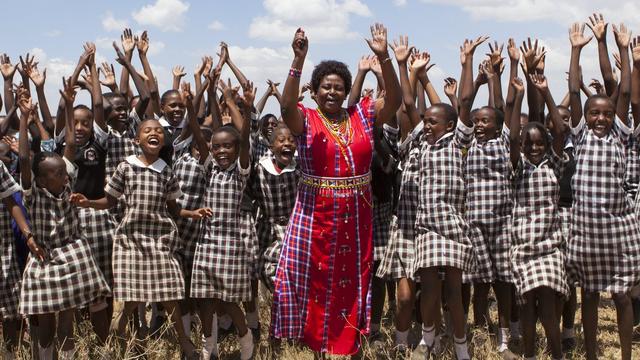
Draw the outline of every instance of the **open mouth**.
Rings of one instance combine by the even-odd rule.
[[[155,147],[160,145],[160,140],[158,138],[154,137],[150,137],[148,140],[148,144]]]

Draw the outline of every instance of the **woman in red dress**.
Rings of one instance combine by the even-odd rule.
[[[295,57],[283,91],[281,103],[283,120],[297,138],[301,175],[296,204],[285,236],[276,274],[272,316],[271,334],[276,338],[298,339],[320,354],[354,355],[360,351],[360,336],[368,334],[372,267],[372,201],[370,187],[370,168],[373,145],[372,128],[391,120],[401,103],[401,89],[387,47],[387,30],[380,23],[371,27],[372,39],[366,41],[380,61],[385,87],[385,97],[377,100],[365,97],[357,105],[344,109],[342,105],[351,88],[351,76],[345,64],[335,61],[325,61],[316,66],[312,75],[311,88],[318,109],[306,108],[297,102],[300,85],[300,76],[308,48],[308,41],[302,29],[297,30],[292,45]]]

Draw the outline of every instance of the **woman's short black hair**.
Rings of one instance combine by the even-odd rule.
[[[311,82],[311,88],[314,93],[317,93],[321,82],[324,77],[335,74],[339,76],[344,81],[345,91],[348,95],[351,89],[352,79],[351,74],[346,64],[342,62],[333,60],[324,60],[315,67],[312,73]]]

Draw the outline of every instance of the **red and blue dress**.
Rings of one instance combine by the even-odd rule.
[[[370,169],[373,145],[374,101],[367,96],[358,104],[347,109],[351,130],[347,141],[333,135],[317,110],[298,105],[304,117],[304,130],[297,138],[301,175],[296,202],[283,243],[276,274],[272,313],[271,334],[277,338],[299,339],[315,351],[343,355],[358,353],[360,336],[368,333],[370,310],[370,290],[373,254],[372,229],[372,201],[370,183]]]

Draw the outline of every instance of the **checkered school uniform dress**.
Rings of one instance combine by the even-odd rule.
[[[640,181],[640,139],[636,136],[631,136],[626,147],[627,155],[626,157],[627,161],[626,172],[625,170],[624,188],[628,196],[635,201]]]
[[[183,209],[193,210],[204,207],[205,203],[204,198],[207,185],[207,180],[203,164],[200,163],[198,159],[194,158],[190,152],[186,152],[181,156],[177,158],[173,165],[173,170],[175,175],[179,182],[182,194],[177,200],[178,205]],[[184,272],[187,279],[190,279],[192,270],[196,244],[203,235],[203,221],[200,219],[180,218],[175,220],[178,228],[178,232],[182,241],[179,251]]]
[[[584,119],[573,129],[576,164],[576,172],[572,180],[573,198],[571,233],[567,246],[567,259],[566,264],[570,281],[575,281],[586,291],[626,292],[640,281],[640,230],[633,208],[633,203],[625,193],[623,184],[625,176],[626,158],[626,148],[632,131],[616,117],[609,134],[601,138],[597,137],[587,126]]]
[[[259,267],[261,278],[270,290],[273,290],[273,285],[283,240],[296,199],[300,174],[295,161],[278,173],[274,166],[274,156],[270,153],[262,157],[253,169],[251,185],[253,194],[260,210],[256,225],[259,242]]]
[[[266,155],[271,153],[269,141],[258,131],[254,132],[250,138],[251,142],[251,150],[252,158],[254,162],[258,162]]]
[[[180,186],[171,168],[161,159],[147,166],[135,156],[130,156],[117,167],[116,171],[110,178],[105,188],[106,193],[116,198],[123,197],[125,202],[125,212],[122,220],[116,229],[113,251],[114,300],[125,302],[159,302],[183,299],[185,294],[184,276],[178,253],[181,241],[174,221],[170,216],[167,209],[167,201],[178,199],[181,195]]]
[[[205,194],[205,205],[213,210],[213,216],[204,220],[204,235],[196,245],[193,263],[191,286],[191,298],[212,298],[230,302],[236,302],[247,301],[251,299],[251,278],[254,265],[248,260],[252,255],[242,237],[242,220],[240,212],[241,199],[251,169],[242,169],[238,161],[226,170],[221,169],[210,154],[205,164],[205,169],[208,181]]]
[[[523,154],[515,174],[515,196],[512,229],[511,263],[513,270],[514,282],[520,303],[524,299],[524,294],[539,287],[546,286],[567,297],[569,292],[564,263],[565,259],[562,249],[562,227],[558,204],[559,194],[560,189],[558,180],[570,158],[564,153],[562,159],[551,150],[542,163],[537,166],[526,160]]]
[[[94,258],[88,241],[81,232],[77,208],[69,202],[71,187],[68,183],[63,191],[58,197],[43,188],[39,188],[34,181],[30,189],[24,191],[24,203],[28,212],[36,242],[44,249],[48,257],[42,262],[30,254],[23,275],[20,302],[20,313],[26,315],[47,314],[82,307],[97,299],[109,296],[110,290]],[[64,158],[71,181],[75,181],[76,167]]]
[[[464,186],[463,149],[471,143],[473,129],[466,126],[459,120],[455,131],[446,134],[431,146],[423,139],[421,148],[419,173],[418,208],[416,218],[415,258],[410,271],[417,279],[419,269],[444,266],[458,268],[465,272],[472,271],[475,259],[472,244],[468,236],[469,228],[462,214],[465,199],[464,192]]]
[[[465,282],[489,283],[496,280],[508,282],[512,282],[512,273],[509,256],[510,246],[510,230],[513,201],[512,178],[512,169],[509,150],[510,144],[508,127],[504,126],[502,131],[497,138],[480,143],[475,138],[469,147],[466,159],[466,181],[467,197],[465,213],[466,218],[472,230],[471,238],[476,255],[476,271],[464,275]]]
[[[377,192],[376,185],[388,185],[386,184],[376,183],[375,177],[379,170],[383,175],[395,174],[393,169],[388,168],[392,166],[397,169],[396,159],[390,159],[386,164],[381,163],[377,169],[373,169],[377,158],[382,162],[376,152],[372,165],[372,174],[374,178],[372,182],[373,202],[373,228],[374,262],[378,261],[382,261],[391,236],[391,223],[393,216],[393,186],[383,187],[381,190],[389,193],[387,199],[383,201],[376,196]],[[398,129],[392,127],[384,123],[382,130],[382,137],[381,141],[385,141],[393,150],[397,152],[398,135]],[[382,167],[387,166],[387,168]]]
[[[20,316],[18,310],[18,305],[20,294],[21,277],[22,277],[17,259],[17,255],[14,243],[14,236],[11,225],[11,214],[1,201],[0,204],[0,320],[5,319],[18,319]],[[21,191],[21,187],[16,182],[2,161],[0,161],[0,200],[10,197],[15,193]]]
[[[397,217],[392,219],[390,226],[393,230],[382,260],[377,271],[376,276],[389,279],[414,278],[411,268],[414,260],[415,252],[414,244],[415,238],[415,226],[418,203],[418,190],[420,161],[420,155],[422,136],[423,124],[421,121],[413,130],[399,147],[402,169],[402,173],[397,212]]]

